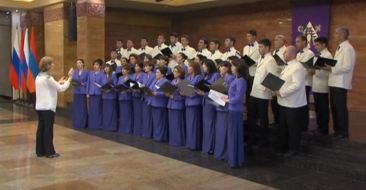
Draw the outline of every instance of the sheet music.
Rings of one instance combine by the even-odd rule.
[[[101,85],[97,83],[94,82],[94,84],[100,88],[101,88]]]
[[[221,106],[225,106],[226,103],[221,99],[223,97],[228,98],[228,96],[219,92],[214,90],[210,90],[208,96],[210,98],[215,102]]]

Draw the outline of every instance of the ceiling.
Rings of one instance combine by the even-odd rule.
[[[262,1],[264,0],[165,0],[161,2],[157,2],[154,0],[105,0],[106,6],[109,7],[122,8],[140,10],[159,12],[168,12],[172,13],[177,12],[183,12],[195,10],[206,9],[216,7],[248,3]],[[57,3],[64,2],[76,2],[76,0],[0,0],[0,10],[7,11],[11,11],[16,9],[21,10],[28,10],[41,9],[46,6]],[[99,2],[102,0],[83,0],[86,1]]]

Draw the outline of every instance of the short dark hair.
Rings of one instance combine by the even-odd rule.
[[[307,37],[303,35],[300,35],[296,37],[302,40],[300,41],[305,41],[306,45],[308,42],[308,41]]]
[[[166,68],[168,67],[160,66],[156,68],[158,69],[156,70],[159,70],[162,75],[165,76],[167,72],[168,69]]]
[[[158,37],[160,37],[160,36],[164,39],[165,39],[165,35],[163,34],[159,34]]]
[[[231,70],[231,66],[230,62],[226,61],[223,61],[219,63],[219,68],[222,67],[227,67],[228,69],[228,73],[231,74],[232,73]]]
[[[115,41],[118,42],[122,42],[123,44],[123,40],[119,39]]]
[[[177,53],[180,55],[181,55],[184,60],[187,60],[188,59],[187,55],[182,52]]]
[[[169,61],[169,57],[165,56],[161,56],[160,55],[159,60],[164,60],[167,64]]]
[[[170,35],[170,37],[175,36],[173,37],[178,38],[178,33],[174,32],[173,31]]]
[[[247,63],[242,59],[237,59],[233,61],[233,65],[237,68],[237,77],[239,78],[241,77],[245,79],[248,79],[249,73],[249,69]]]
[[[233,37],[228,37],[225,39],[229,39],[232,43],[233,41],[233,45],[235,45],[236,41],[237,40]]]
[[[253,36],[257,36],[257,31],[252,29],[247,32],[247,33],[252,35]]]
[[[215,73],[217,72],[217,68],[215,62],[210,59],[205,59],[204,61],[203,59],[203,64],[207,67],[208,73],[205,73],[205,76],[210,77]]]
[[[174,69],[178,69],[177,70],[179,74],[179,78],[181,79],[184,79],[186,74],[184,68],[181,66],[177,65],[173,70],[174,72]]]
[[[98,63],[101,67],[103,63],[103,60],[99,58],[93,61],[93,65],[96,63]]]
[[[207,57],[201,54],[195,56],[198,57],[200,61],[202,61],[206,59],[207,59]]]
[[[130,70],[130,66],[128,65],[123,65],[121,70],[124,70],[129,71]]]
[[[189,36],[187,35],[183,35],[182,34],[181,39],[184,38],[188,41],[190,40]]]
[[[228,60],[233,61],[237,59],[240,59],[236,56],[230,56],[229,55]]]
[[[201,38],[198,40],[202,40],[206,46],[207,44],[208,46],[208,40],[205,38]]]
[[[259,41],[258,40],[258,44],[264,45],[265,47],[269,47],[270,50],[271,46],[271,41],[268,39],[263,39]]]
[[[141,40],[146,40],[147,43],[148,41],[148,39],[146,37],[142,37]]]
[[[127,42],[130,41],[134,44],[134,41],[130,39],[128,39]]]
[[[117,52],[117,50],[115,49],[111,49],[111,54],[113,52]]]
[[[219,49],[220,47],[220,43],[219,39],[212,39],[211,42],[217,45],[218,45]]]
[[[328,39],[325,37],[322,36],[317,38],[313,41],[315,42],[322,43],[320,44],[325,44],[327,48],[328,44]]]
[[[201,65],[199,63],[194,61],[190,61],[188,64],[188,66],[193,68],[195,73],[194,75],[196,76],[197,75],[201,75]]]

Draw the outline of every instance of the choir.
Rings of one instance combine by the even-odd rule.
[[[308,125],[309,113],[308,101],[311,88],[314,97],[318,128],[315,133],[328,134],[329,112],[328,96],[329,94],[335,128],[335,136],[348,137],[348,113],[346,109],[346,94],[349,89],[353,71],[355,52],[347,40],[349,33],[347,28],[338,28],[336,36],[340,45],[336,54],[337,65],[332,67],[328,65],[321,68],[306,68],[303,63],[316,56],[308,47],[308,39],[303,36],[296,37],[296,46],[285,46],[285,38],[281,35],[276,36],[274,42],[275,52],[270,52],[272,44],[270,40],[264,39],[257,42],[257,33],[254,29],[247,32],[248,44],[241,53],[234,48],[235,38],[231,37],[225,38],[226,53],[219,52],[220,42],[217,38],[210,41],[204,38],[199,39],[197,51],[189,45],[189,36],[183,35],[180,41],[177,33],[171,33],[170,38],[171,45],[165,45],[165,35],[158,35],[158,45],[153,48],[149,47],[146,37],[141,39],[141,48],[136,50],[132,40],[127,40],[127,49],[123,49],[123,40],[116,40],[117,49],[111,51],[111,59],[102,67],[103,61],[98,59],[93,62],[93,71],[87,71],[83,60],[78,59],[73,77],[74,92],[73,113],[73,127],[104,130],[137,135],[160,142],[167,142],[172,146],[181,147],[193,150],[202,150],[202,154],[213,154],[214,158],[226,161],[232,167],[240,167],[244,162],[244,145],[251,146],[265,147],[269,128],[268,109],[271,104],[275,124],[279,128],[276,150],[284,152],[286,157],[298,154],[302,130]],[[279,90],[271,90],[261,84],[268,74],[273,74],[284,82]],[[321,57],[332,58],[327,48],[328,38],[320,37],[315,40],[315,47]],[[249,138],[244,140],[244,101],[246,97]],[[167,85],[174,87],[174,91],[168,92],[160,89]],[[217,83],[226,90],[218,92],[212,87]],[[250,64],[241,55],[254,59],[254,64]],[[191,93],[182,86],[186,84],[195,91]],[[203,83],[211,89],[206,90],[200,87]],[[222,93],[218,99],[213,96],[218,93]],[[278,62],[276,55],[284,64]],[[162,55],[168,51],[171,55]],[[89,106],[86,105],[89,98]],[[259,132],[259,138],[255,135]]]

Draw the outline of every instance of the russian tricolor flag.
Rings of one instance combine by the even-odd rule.
[[[34,93],[35,91],[35,79],[38,74],[39,70],[38,69],[36,47],[34,31],[34,29],[33,27],[31,31],[30,48],[30,53],[28,47],[28,53],[29,55],[28,60],[28,65],[27,82],[27,86],[30,93]],[[25,49],[24,51],[26,51]]]
[[[22,68],[22,83],[21,88],[22,86],[22,92],[26,92],[27,86],[27,76],[28,72],[29,56],[29,46],[28,33],[28,29],[26,29],[24,37],[23,51]]]
[[[16,28],[15,36],[14,40],[13,51],[12,60],[10,69],[10,73],[9,80],[11,84],[15,90],[18,90],[20,85],[19,86],[21,75],[20,64],[21,64],[19,47],[20,43],[19,39],[18,28]]]

